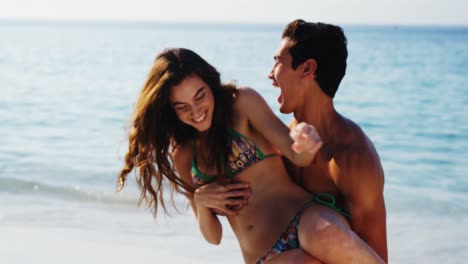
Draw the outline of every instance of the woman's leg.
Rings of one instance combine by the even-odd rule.
[[[308,254],[317,258],[326,263],[384,263],[377,253],[353,232],[345,218],[335,211],[327,207],[319,205],[312,205],[305,209],[300,218],[298,235],[300,245]]]

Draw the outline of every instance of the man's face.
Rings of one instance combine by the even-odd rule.
[[[289,40],[288,38],[284,38],[281,42],[279,47],[274,56],[275,62],[271,71],[267,77],[273,81],[273,86],[280,88],[281,92],[280,96],[278,97],[278,101],[280,104],[280,113],[291,113],[295,111],[298,105],[298,103],[302,95],[299,88],[299,83],[301,79],[301,75],[299,68],[295,70],[292,67],[292,57],[290,53],[288,44]]]

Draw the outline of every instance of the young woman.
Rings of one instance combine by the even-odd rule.
[[[166,209],[163,197],[164,179],[169,181],[172,193],[178,191],[185,193],[196,215],[200,230],[207,241],[219,245],[222,235],[222,226],[213,209],[225,214],[238,240],[246,263],[261,263],[273,256],[290,249],[302,249],[308,253],[314,238],[307,235],[309,229],[316,228],[308,225],[308,218],[313,217],[312,196],[291,181],[278,153],[284,155],[296,165],[303,166],[311,162],[322,143],[314,129],[306,124],[299,124],[289,135],[289,130],[274,114],[260,95],[251,89],[221,84],[219,72],[195,53],[186,49],[170,49],[159,54],[140,95],[133,118],[133,127],[129,135],[129,149],[125,159],[125,165],[119,176],[119,189],[123,188],[126,177],[135,166],[138,170],[137,181],[142,191],[141,200],[148,197],[155,214],[159,205]],[[349,241],[348,245],[366,263],[379,263],[379,259],[372,252]],[[303,252],[298,255],[313,263],[317,261]],[[290,261],[297,256],[292,254],[283,261]],[[347,224],[343,217],[343,226]]]

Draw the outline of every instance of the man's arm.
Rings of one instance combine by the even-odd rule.
[[[386,211],[383,193],[384,181],[384,175],[378,155],[371,142],[366,139],[367,143],[364,147],[357,148],[344,153],[342,161],[339,165],[341,173],[338,182],[338,187],[344,196],[346,209],[352,216],[350,221],[351,227],[365,242],[377,252],[386,263],[388,262],[387,242],[386,233]]]

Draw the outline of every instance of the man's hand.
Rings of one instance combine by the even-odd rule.
[[[315,153],[322,147],[323,143],[317,131],[313,126],[303,122],[302,122],[297,125],[290,130],[290,136],[294,142],[291,147],[296,153],[300,154],[306,152]]]
[[[226,215],[237,215],[239,210],[243,208],[247,204],[250,197],[251,192],[248,183],[236,183],[228,184],[224,186],[216,182],[204,185],[195,190],[194,195],[194,200],[196,205],[200,205],[205,207],[210,208],[216,213]]]

